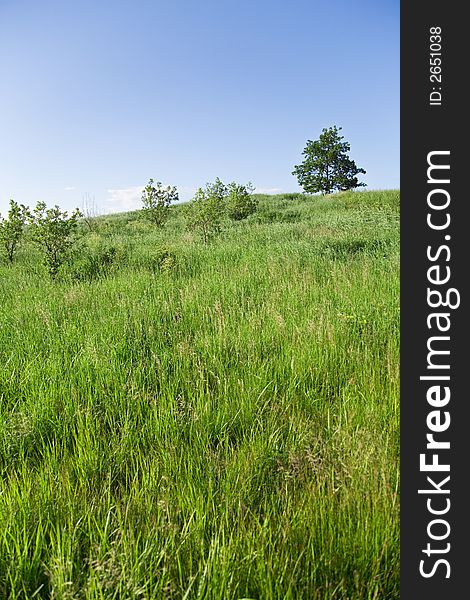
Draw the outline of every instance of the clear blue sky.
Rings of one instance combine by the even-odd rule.
[[[40,200],[66,208],[81,207],[86,196],[102,213],[140,207],[140,190],[150,178],[177,186],[183,201],[190,198],[195,188],[219,177],[224,181],[253,182],[259,191],[300,191],[291,171],[299,163],[306,139],[317,139],[323,127],[338,125],[351,145],[350,157],[368,173],[363,178],[370,189],[399,188],[399,0],[165,0],[0,0],[0,210],[4,215],[9,197],[31,206]]]

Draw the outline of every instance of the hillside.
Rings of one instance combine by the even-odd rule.
[[[5,598],[286,599],[398,599],[399,593],[399,191],[346,192],[323,198],[291,194],[260,197],[259,211],[243,222],[225,227],[215,242],[205,245],[185,229],[184,205],[173,206],[171,220],[159,231],[133,213],[97,217],[86,226],[72,258],[56,282],[50,280],[33,245],[24,244],[14,265],[0,264],[0,461],[2,477],[0,500],[0,597]]]

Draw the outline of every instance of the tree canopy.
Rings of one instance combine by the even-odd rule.
[[[318,140],[308,140],[303,152],[304,160],[300,165],[296,165],[292,174],[296,176],[299,184],[305,192],[328,194],[336,190],[347,190],[367,185],[358,181],[357,175],[367,173],[364,169],[358,168],[353,160],[349,158],[350,144],[342,139],[345,137],[340,135],[341,127],[334,126],[329,128],[324,128]]]

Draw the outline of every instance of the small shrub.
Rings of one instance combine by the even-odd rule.
[[[106,276],[110,271],[118,259],[118,250],[116,246],[107,244],[100,239],[95,241],[93,235],[91,243],[79,248],[68,270],[68,275],[75,280],[92,280],[101,277]]]
[[[52,279],[56,278],[59,269],[68,257],[69,252],[75,240],[74,234],[78,224],[78,220],[82,215],[77,207],[69,216],[67,211],[61,211],[57,205],[53,208],[47,209],[45,202],[39,202],[36,207],[33,214],[29,218],[31,225],[31,235],[33,240],[39,247],[43,254],[45,264]]]
[[[198,189],[194,198],[188,205],[186,209],[186,214],[187,228],[192,231],[196,231],[202,238],[205,244],[211,240],[220,232],[222,225],[222,221],[225,209],[224,200],[226,193],[226,186],[217,178],[214,184],[207,184],[205,190],[201,188]]]
[[[177,258],[174,252],[167,250],[162,250],[159,254],[157,258],[157,263],[158,269],[162,272],[166,273],[174,271],[177,266]]]
[[[258,203],[257,199],[253,197],[254,186],[250,182],[246,185],[240,184],[233,182],[227,188],[228,193],[226,203],[227,213],[231,220],[242,220],[246,218],[250,215],[256,212]]]
[[[176,187],[169,186],[164,188],[161,182],[157,182],[154,187],[154,180],[150,179],[142,194],[143,212],[146,217],[155,225],[159,227],[163,226],[168,219],[169,215],[169,208],[171,203],[178,200],[178,195]]]
[[[216,178],[215,183],[206,183],[206,193],[211,196],[217,197],[221,203],[226,196],[228,191],[228,187],[218,178]]]
[[[12,198],[10,201],[10,208],[7,219],[3,219],[0,214],[0,243],[8,261],[8,262],[12,263],[18,245],[22,237],[28,216],[30,216],[29,209],[23,205],[18,205]]]

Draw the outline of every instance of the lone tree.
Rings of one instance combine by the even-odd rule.
[[[0,214],[0,243],[5,253],[8,262],[12,263],[18,245],[21,239],[29,213],[29,209],[23,205],[18,205],[14,200],[10,199],[10,209],[8,213],[8,218],[2,218]]]
[[[364,169],[357,167],[354,161],[349,158],[347,154],[350,150],[350,143],[341,141],[345,138],[339,134],[342,128],[334,126],[327,129],[323,129],[319,139],[315,141],[309,140],[303,152],[305,159],[300,165],[296,165],[292,174],[296,176],[299,184],[305,192],[312,193],[320,192],[327,195],[335,190],[346,190],[367,185],[358,181],[357,175],[367,173]]]
[[[150,221],[157,226],[162,227],[169,217],[169,208],[171,203],[178,200],[178,195],[176,187],[169,186],[164,188],[161,182],[157,182],[154,187],[154,180],[150,179],[148,184],[144,189],[142,194],[143,212]]]

